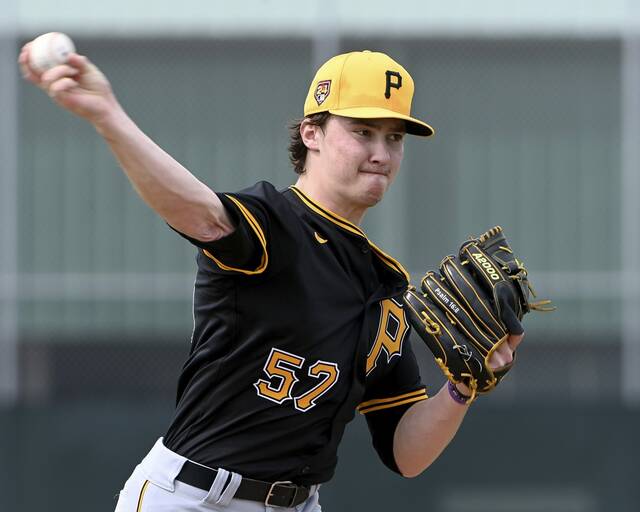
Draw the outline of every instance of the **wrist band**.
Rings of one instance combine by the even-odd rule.
[[[457,403],[463,405],[467,405],[471,397],[465,395],[461,393],[451,381],[448,381],[448,387],[449,393],[452,399]]]

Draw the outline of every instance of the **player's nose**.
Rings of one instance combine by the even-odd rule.
[[[371,147],[370,161],[378,165],[385,165],[389,163],[391,159],[391,154],[386,141],[383,137],[379,137],[372,142]]]

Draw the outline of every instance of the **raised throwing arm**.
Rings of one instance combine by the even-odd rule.
[[[175,229],[193,238],[204,241],[216,240],[232,232],[234,227],[217,195],[143,133],[119,104],[105,75],[84,56],[72,53],[65,64],[58,65],[41,73],[34,70],[29,64],[30,42],[22,48],[18,61],[23,77],[45,91],[55,103],[92,124],[108,145],[135,189],[145,202]]]

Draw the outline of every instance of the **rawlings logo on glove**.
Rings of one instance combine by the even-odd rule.
[[[421,293],[412,287],[404,295],[409,321],[433,353],[436,361],[450,381],[463,383],[471,389],[473,401],[477,393],[487,393],[494,388],[514,364],[515,358],[511,363],[496,369],[490,367],[489,360],[497,348],[512,334],[522,334],[524,330],[521,323],[522,317],[531,310],[550,311],[556,309],[549,306],[550,301],[530,302],[530,296],[535,297],[524,264],[515,257],[500,227],[494,227],[476,239],[471,239],[462,245],[458,254],[445,257],[440,264],[439,272],[429,270],[423,278],[421,284]]]

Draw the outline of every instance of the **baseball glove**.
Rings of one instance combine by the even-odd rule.
[[[428,346],[447,378],[454,383],[463,382],[472,391],[471,402],[478,393],[487,393],[496,386],[513,365],[515,360],[501,368],[493,369],[489,366],[489,360],[494,351],[512,334],[523,334],[522,317],[531,310],[551,311],[555,308],[549,306],[550,301],[531,302],[530,297],[535,297],[524,264],[515,257],[500,227],[495,227],[475,239],[463,243],[458,254],[445,257],[441,262],[439,271],[428,271],[421,281],[422,293],[411,287],[404,295],[409,321]]]

